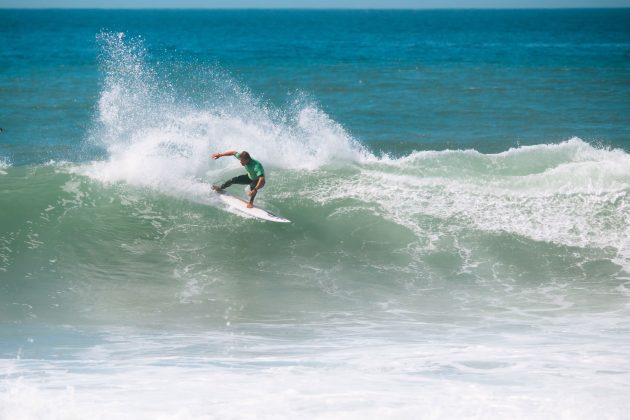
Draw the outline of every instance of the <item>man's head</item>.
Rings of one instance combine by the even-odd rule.
[[[242,166],[244,166],[251,162],[251,158],[248,152],[246,151],[242,151],[240,154],[240,162]]]

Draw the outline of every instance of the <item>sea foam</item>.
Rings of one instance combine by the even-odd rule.
[[[0,157],[0,175],[5,175],[7,174],[6,170],[10,167],[11,167],[11,164],[9,159],[5,157]]]
[[[380,205],[384,217],[409,228],[419,237],[442,237],[444,226],[438,223],[427,225],[423,219],[428,216],[446,222],[451,232],[472,228],[485,232],[503,232],[534,240],[569,246],[614,250],[613,259],[630,271],[630,224],[628,218],[630,203],[630,156],[622,150],[612,150],[594,147],[576,137],[559,144],[527,146],[496,154],[486,155],[473,150],[416,152],[399,159],[385,158],[362,164],[360,173],[341,182],[321,183],[319,192],[313,195],[317,201],[324,204],[344,197]]]
[[[79,172],[104,182],[124,182],[131,185],[145,187],[171,195],[192,198],[207,194],[209,190],[206,179],[217,180],[235,164],[226,159],[213,163],[209,155],[216,151],[235,150],[247,150],[269,168],[310,170],[339,161],[357,161],[371,155],[367,150],[314,103],[298,95],[285,110],[258,102],[252,95],[220,72],[212,72],[208,75],[217,91],[207,90],[205,104],[192,104],[183,99],[177,101],[177,95],[147,62],[145,49],[139,39],[127,40],[123,33],[102,33],[99,38],[103,47],[101,66],[106,78],[99,100],[97,113],[89,141],[107,150],[107,159],[83,165]]]

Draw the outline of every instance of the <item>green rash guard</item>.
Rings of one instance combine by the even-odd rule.
[[[246,171],[249,178],[253,181],[257,180],[260,176],[264,176],[264,169],[261,163],[254,159],[250,157],[250,162],[244,166]],[[236,153],[234,158],[240,159],[240,153]]]

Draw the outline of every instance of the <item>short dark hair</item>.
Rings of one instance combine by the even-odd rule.
[[[249,161],[251,158],[250,154],[246,151],[242,151],[240,154],[240,157],[245,159]]]

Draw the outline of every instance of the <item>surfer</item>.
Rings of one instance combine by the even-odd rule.
[[[250,185],[250,190],[248,194],[250,198],[247,207],[249,208],[253,208],[254,199],[259,189],[265,185],[264,169],[260,162],[252,158],[247,151],[237,152],[232,150],[221,153],[215,153],[210,156],[215,160],[225,156],[233,156],[239,160],[242,166],[244,166],[247,174],[234,177],[221,185],[212,187],[216,192],[221,192],[226,188],[233,184]]]

